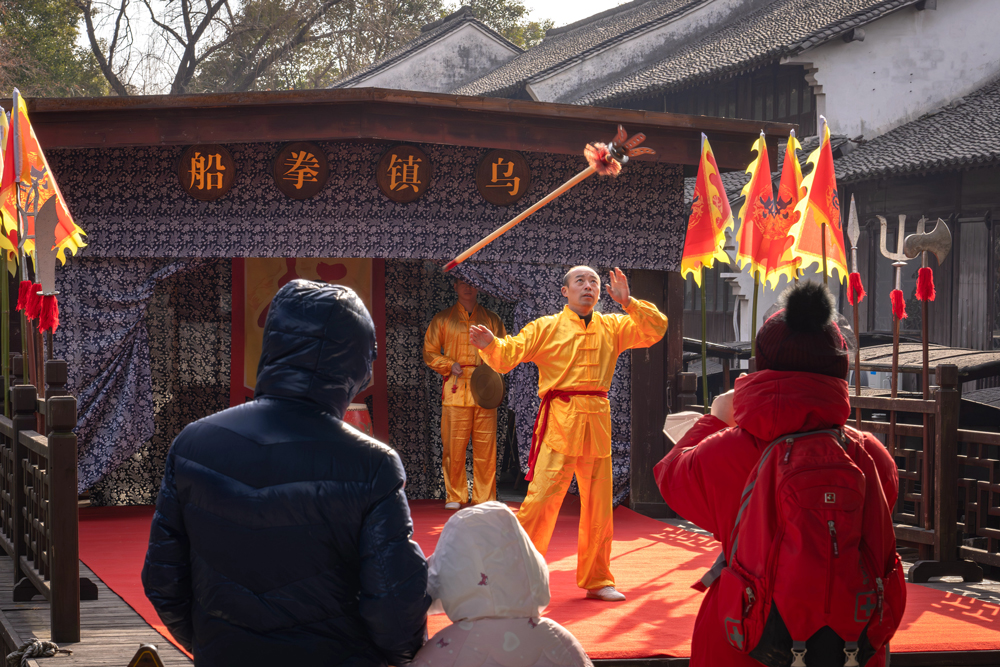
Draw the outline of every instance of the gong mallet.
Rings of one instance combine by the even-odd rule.
[[[889,252],[886,247],[887,229],[887,220],[882,216],[877,216],[880,222],[880,251],[886,258],[894,260],[892,265],[895,271],[894,280],[894,288],[890,294],[893,316],[893,342],[892,357],[891,398],[896,399],[898,391],[898,371],[900,324],[901,320],[906,318],[905,301],[901,288],[901,270],[906,264],[907,257],[904,253],[905,215],[899,215],[897,239],[897,252],[893,253]],[[896,417],[895,410],[890,410],[890,424],[889,431],[890,453],[895,454],[895,429]]]
[[[653,149],[638,146],[645,140],[645,134],[639,133],[629,139],[623,127],[619,125],[615,139],[607,145],[600,143],[587,145],[584,152],[588,167],[526,210],[460,254],[445,265],[444,272],[450,271],[487,245],[542,208],[595,173],[613,177],[619,174],[623,165],[631,158],[643,154],[656,154]]]
[[[860,366],[860,338],[858,305],[865,295],[858,268],[857,246],[860,233],[856,210],[855,200],[852,193],[847,231],[851,246],[851,272],[849,276],[847,294],[849,303],[853,306],[853,321],[856,341],[855,358],[855,371],[854,375],[855,387],[855,395],[860,398],[861,394],[860,379],[861,375]],[[862,411],[859,406],[856,410],[856,425],[858,430],[862,430]]]

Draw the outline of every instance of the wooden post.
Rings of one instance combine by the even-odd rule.
[[[697,404],[697,375],[692,372],[681,372],[677,374],[677,384],[679,388],[677,399],[679,406],[679,411],[683,411],[690,410],[691,406]]]
[[[12,525],[14,552],[13,561],[14,583],[17,584],[21,578],[21,558],[27,555],[25,540],[25,528],[22,510],[26,503],[25,474],[22,461],[27,458],[26,448],[20,443],[19,436],[21,431],[35,430],[36,423],[35,414],[37,399],[35,387],[29,384],[15,386],[11,388],[11,399],[13,414],[13,438],[12,447],[13,455],[12,506]]]
[[[960,402],[957,365],[943,364],[936,367],[936,378],[939,386],[935,393],[936,411],[934,417],[936,423],[934,493],[934,536],[932,561],[916,561],[908,573],[908,581],[915,583],[925,583],[933,577],[948,576],[962,576],[965,582],[983,581],[982,569],[972,561],[960,560],[958,554],[956,489],[958,478],[958,466],[957,451]]]
[[[640,348],[631,350],[631,414],[630,475],[629,505],[631,509],[647,516],[658,517],[668,516],[669,510],[656,486],[652,471],[654,466],[665,456],[665,443],[662,428],[668,408],[664,355],[666,344],[662,340],[649,348]],[[665,306],[667,279],[666,272],[649,270],[632,270],[630,278],[632,296],[651,302],[663,312]]]
[[[49,499],[47,523],[51,528],[50,556],[51,568],[50,582],[51,586],[50,614],[52,640],[59,643],[80,641],[80,604],[77,448],[77,437],[74,431],[77,419],[77,400],[71,396],[52,396],[46,404],[49,456]],[[49,361],[46,366],[61,362]]]

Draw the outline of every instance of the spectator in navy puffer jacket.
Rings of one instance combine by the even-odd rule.
[[[265,328],[254,401],[218,413],[187,426],[170,447],[142,575],[145,593],[176,640],[193,652],[196,665],[400,665],[411,661],[425,637],[427,567],[419,546],[411,540],[412,525],[404,490],[405,474],[396,452],[340,421],[351,399],[368,384],[376,352],[374,324],[360,299],[348,288],[296,279],[283,287],[272,301]]]

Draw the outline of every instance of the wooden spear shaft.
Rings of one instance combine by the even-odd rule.
[[[855,391],[856,398],[861,396],[860,373],[860,340],[859,323],[858,300],[856,296],[852,296],[854,301],[853,306],[853,319],[856,342],[855,351],[855,371],[854,375]],[[856,426],[859,431],[862,430],[862,411],[859,406],[856,410]],[[851,290],[849,282],[848,289]]]
[[[522,221],[542,208],[595,173],[595,168],[587,167],[568,181],[514,218],[463,252],[447,264],[443,269],[446,273],[465,261],[471,256]]]

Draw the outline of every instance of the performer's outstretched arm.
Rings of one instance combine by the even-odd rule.
[[[610,281],[606,288],[609,296],[622,306],[628,317],[617,317],[620,328],[618,334],[619,351],[634,348],[648,347],[659,341],[666,332],[668,322],[666,317],[651,303],[631,297],[627,279],[623,272],[617,267],[610,272]]]
[[[479,350],[480,357],[494,370],[502,374],[507,373],[520,363],[532,361],[538,339],[536,335],[537,321],[526,324],[516,336],[495,337],[487,327],[479,325],[470,326],[470,343]]]

